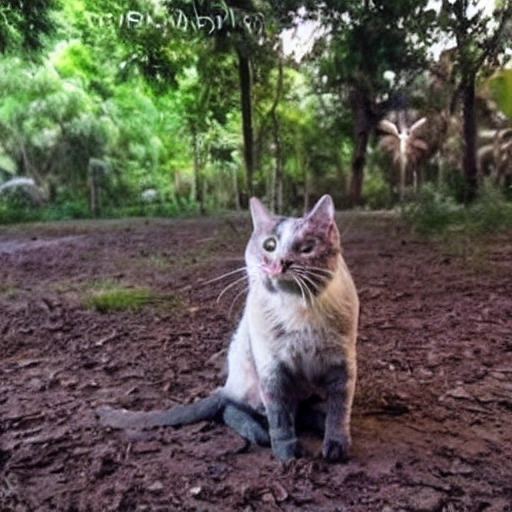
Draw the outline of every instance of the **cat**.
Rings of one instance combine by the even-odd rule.
[[[120,428],[150,428],[158,426],[178,426],[204,420],[218,419],[230,426],[248,441],[262,445],[270,445],[274,456],[281,461],[289,461],[304,454],[297,433],[299,427],[317,428],[323,432],[322,456],[330,462],[348,460],[351,442],[350,421],[357,374],[356,345],[359,310],[359,301],[354,283],[341,253],[340,236],[334,217],[335,211],[332,198],[325,194],[303,218],[273,216],[258,198],[251,198],[250,203],[253,231],[245,251],[246,270],[249,288],[243,315],[228,349],[228,375],[225,384],[210,395],[192,404],[159,411],[135,412],[103,408],[98,411],[102,424]]]

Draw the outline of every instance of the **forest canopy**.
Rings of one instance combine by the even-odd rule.
[[[0,213],[2,221],[118,215],[173,215],[246,207],[249,195],[259,195],[276,212],[300,211],[325,192],[332,193],[338,208],[353,207],[384,208],[441,192],[453,202],[470,203],[489,187],[506,197],[512,197],[512,70],[509,60],[512,53],[512,0],[497,1],[492,10],[487,3],[468,0],[419,1],[351,0],[302,1],[226,0],[4,0],[0,8]]]

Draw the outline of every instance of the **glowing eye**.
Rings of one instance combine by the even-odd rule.
[[[277,240],[273,237],[269,237],[264,240],[263,245],[264,250],[268,252],[272,252],[276,249],[277,245]]]

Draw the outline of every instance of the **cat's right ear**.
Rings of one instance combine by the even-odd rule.
[[[252,197],[249,202],[250,210],[253,223],[254,231],[264,230],[268,230],[275,222],[274,218],[268,211],[261,201],[257,197]]]

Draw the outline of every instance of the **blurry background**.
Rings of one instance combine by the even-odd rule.
[[[361,207],[380,210],[400,205],[409,216],[442,222],[448,214],[462,215],[473,203],[492,211],[497,223],[512,222],[512,69],[508,60],[512,52],[512,0],[479,3],[468,0],[374,0],[277,1],[247,0],[211,1],[199,0],[2,0],[0,11],[0,222],[138,215],[174,216],[245,208],[250,195],[260,195],[276,213],[299,213],[324,193],[332,193],[338,208]]]

